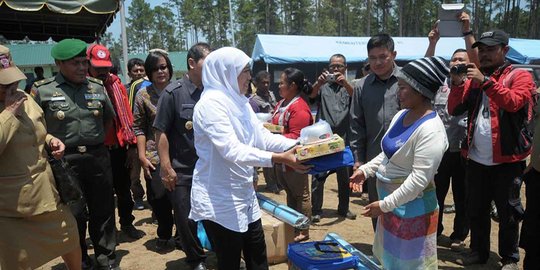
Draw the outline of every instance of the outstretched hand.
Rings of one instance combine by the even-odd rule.
[[[350,185],[349,185],[353,192],[363,192],[363,183],[365,182],[366,178],[362,170],[356,169],[350,178]]]

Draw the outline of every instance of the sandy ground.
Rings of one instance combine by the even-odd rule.
[[[151,224],[151,211],[146,209],[141,211],[134,211],[135,219],[134,225],[139,229],[145,232],[146,236],[136,241],[130,241],[123,233],[118,234],[117,256],[120,262],[121,268],[125,270],[168,269],[186,270],[190,269],[184,261],[185,254],[179,250],[175,250],[165,253],[158,253],[154,251],[157,225]],[[335,232],[365,254],[372,255],[371,249],[373,240],[373,232],[370,219],[360,216],[355,220],[344,219],[336,214],[338,200],[335,174],[329,177],[325,185],[325,189],[323,209],[323,215],[320,223],[311,226],[310,231],[311,240],[322,240],[328,232]],[[491,241],[491,255],[487,264],[479,266],[467,267],[467,269],[500,269],[499,258],[497,254],[498,239],[497,237],[498,223],[492,222]],[[447,246],[439,245],[438,249],[439,269],[463,269],[454,262],[462,254],[450,250]],[[350,210],[355,213],[360,214],[363,206],[367,204],[366,199],[359,195],[350,197]],[[443,234],[447,236],[451,234],[453,214],[444,214],[443,223],[445,227]],[[38,269],[65,269],[62,260],[58,258]],[[264,194],[280,202],[285,202],[285,194],[283,190],[279,196],[268,192]],[[215,269],[216,258],[211,252],[207,261],[209,269]],[[288,269],[287,263],[269,266],[274,270]],[[265,183],[261,172],[259,184],[259,190],[263,190]],[[452,204],[452,197],[450,192],[446,199],[445,204]],[[470,240],[466,239],[467,248]],[[525,196],[522,189],[522,199]],[[520,249],[522,259],[524,255]],[[520,262],[520,269],[523,263]],[[94,251],[90,250],[90,255]]]

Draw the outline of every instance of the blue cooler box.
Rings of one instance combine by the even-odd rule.
[[[353,255],[339,245],[337,241],[328,240],[326,241],[320,241],[300,243],[293,243],[289,244],[287,253],[289,261],[291,265],[291,269],[312,270],[330,270],[355,269],[359,262],[359,258]]]

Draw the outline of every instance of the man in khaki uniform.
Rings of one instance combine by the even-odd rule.
[[[36,82],[33,87],[31,94],[44,111],[48,133],[62,140],[66,146],[65,158],[75,173],[83,191],[84,197],[83,201],[71,205],[71,210],[77,221],[83,258],[82,263],[83,269],[93,269],[93,264],[88,255],[85,241],[86,235],[87,221],[89,221],[89,233],[94,247],[97,269],[119,269],[115,260],[115,245],[116,247],[113,187],[109,153],[104,145],[105,131],[110,126],[115,115],[112,105],[105,91],[101,81],[93,78],[87,77],[88,63],[86,56],[86,43],[77,39],[65,39],[53,47],[51,53],[60,71],[55,77]]]

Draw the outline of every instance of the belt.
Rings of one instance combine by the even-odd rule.
[[[67,154],[78,153],[82,154],[87,152],[89,151],[96,150],[103,147],[103,144],[99,144],[97,145],[85,145],[66,147],[65,149],[65,153]]]

